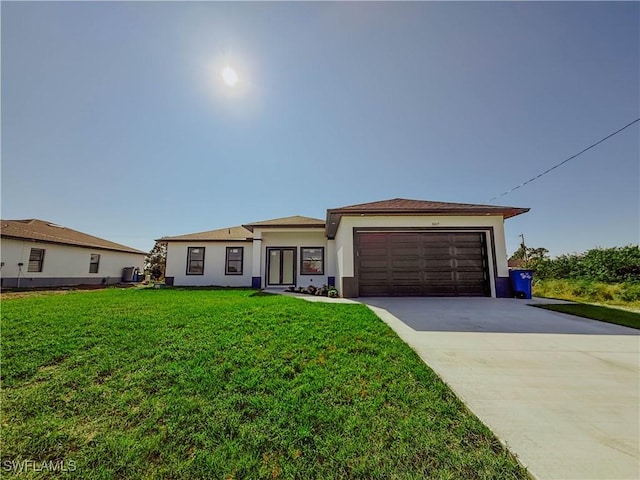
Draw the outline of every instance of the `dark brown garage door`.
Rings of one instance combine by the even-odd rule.
[[[490,294],[488,278],[486,249],[484,232],[359,232],[356,236],[356,262],[360,296],[486,296]]]

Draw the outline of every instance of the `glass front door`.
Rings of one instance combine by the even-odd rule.
[[[267,248],[267,285],[295,285],[295,248]]]

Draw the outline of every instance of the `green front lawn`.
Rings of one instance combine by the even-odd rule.
[[[537,307],[578,316],[633,328],[640,329],[640,314],[618,309],[579,303],[577,304],[549,304],[533,305]]]
[[[108,290],[87,293],[77,292],[2,300],[2,473],[7,475],[6,462],[16,460],[74,462],[76,472],[49,476],[99,479],[114,478],[254,479],[263,478],[361,478],[524,479],[528,476],[485,426],[474,417],[410,348],[364,306],[310,303],[288,297],[256,295],[253,291],[193,290]],[[21,478],[44,478],[31,469]]]

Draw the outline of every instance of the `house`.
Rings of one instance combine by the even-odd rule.
[[[522,259],[509,259],[508,262],[508,268],[511,269],[522,268],[526,260]]]
[[[42,220],[27,219],[25,220],[0,220],[1,254],[0,276],[2,288],[24,288],[85,285],[113,284],[121,281],[124,268],[132,267],[142,270],[144,266],[144,252]]]
[[[510,295],[504,228],[504,220],[526,212],[525,208],[396,199],[354,205],[327,210],[326,220],[299,216],[281,218],[210,231],[158,239],[167,243],[166,283],[172,285],[188,286],[207,285],[262,288],[284,288],[292,286],[335,285],[342,297],[375,296],[481,296],[504,297]]]

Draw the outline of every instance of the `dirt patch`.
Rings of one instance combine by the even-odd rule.
[[[133,288],[139,286],[136,284],[117,284],[115,285],[84,285],[69,287],[56,287],[46,288],[14,290],[2,290],[0,296],[3,301],[28,297],[33,297],[55,295],[61,295],[68,294],[72,292],[85,292],[98,291],[110,288]]]

